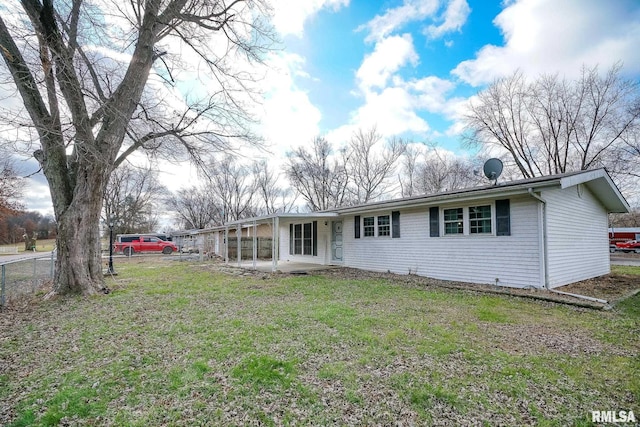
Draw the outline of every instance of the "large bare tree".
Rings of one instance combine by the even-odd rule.
[[[251,179],[249,167],[238,163],[232,155],[228,155],[219,160],[212,159],[209,163],[206,172],[209,179],[208,188],[212,198],[222,208],[221,223],[237,220],[257,215],[254,200],[256,191],[255,184]]]
[[[406,149],[406,145],[400,138],[393,138],[385,144],[382,137],[374,126],[366,130],[358,129],[353,135],[349,144],[349,153],[347,166],[351,180],[352,195],[354,203],[365,203],[377,199],[390,192],[390,180],[394,173],[397,162]]]
[[[6,81],[12,81],[24,107],[16,107],[4,118],[6,123],[32,127],[19,135],[33,135],[38,148],[34,153],[49,183],[58,230],[57,265],[53,289],[59,293],[95,294],[104,288],[100,258],[99,223],[103,194],[112,170],[132,153],[142,149],[155,156],[190,158],[199,162],[202,154],[226,148],[234,139],[255,140],[249,130],[251,122],[250,106],[254,80],[253,69],[236,65],[259,62],[271,39],[264,17],[269,14],[262,0],[66,0],[54,4],[53,0],[23,0],[4,4],[0,25],[0,53],[4,61]]]
[[[424,194],[432,194],[440,192],[473,187],[487,182],[479,171],[483,165],[476,159],[459,156],[444,150],[433,144],[407,144],[406,148],[401,157],[401,171],[399,178],[402,196],[406,197]]]
[[[256,209],[259,214],[267,215],[279,212],[290,212],[296,199],[291,195],[292,191],[288,188],[281,187],[278,175],[271,169],[266,160],[253,162],[251,169],[253,182],[255,191],[255,199]]]
[[[348,200],[348,187],[350,180],[347,170],[348,156],[346,151],[341,151],[335,155],[328,141],[322,137],[315,137],[309,150],[304,147],[300,147],[288,154],[288,161],[284,168],[287,176],[291,184],[307,203],[308,208],[312,211],[324,210],[345,205]]]
[[[111,175],[104,196],[104,215],[103,219],[105,223],[113,222],[115,233],[129,233],[152,232],[157,224],[158,213],[165,213],[157,211],[162,207],[161,201],[166,190],[159,181],[158,172],[150,167],[137,167],[125,162],[115,169]]]
[[[173,213],[178,222],[180,227],[187,229],[201,229],[216,225],[222,224],[222,208],[217,201],[212,196],[209,185],[199,185],[180,189],[179,191],[170,195],[166,199],[166,203]]]
[[[556,75],[543,75],[530,83],[520,70],[509,76],[498,80],[472,100],[466,120],[468,142],[473,145],[508,153],[523,177],[532,177],[605,166],[614,174],[638,174],[640,152],[636,151],[638,130],[640,126],[640,82],[625,79],[621,75],[621,64],[616,64],[601,76],[597,67],[583,68],[580,77],[574,80],[563,79]]]
[[[473,187],[481,183],[488,183],[488,181],[483,180],[482,173],[477,171],[482,167],[475,165],[473,161],[469,159],[444,152],[436,148],[432,147],[428,151],[424,157],[424,161],[418,164],[416,168],[416,186],[420,194],[431,194],[448,191]]]

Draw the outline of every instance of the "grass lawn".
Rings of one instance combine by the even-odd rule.
[[[43,425],[191,426],[196,425],[404,425],[591,425],[591,410],[633,411],[640,419],[640,296],[636,295],[610,311],[597,311],[509,297],[418,286],[386,280],[338,279],[326,276],[234,276],[200,265],[172,262],[158,264],[120,261],[116,280],[108,282],[113,292],[105,296],[41,301],[27,311],[0,312],[0,424],[12,426]]]
[[[51,252],[55,246],[55,239],[45,239],[41,240],[36,240],[36,252]],[[25,252],[25,242],[18,242],[14,244],[10,244],[0,245],[0,246],[5,247],[14,248],[14,247],[18,248],[18,253]],[[0,259],[1,261],[1,256]]]

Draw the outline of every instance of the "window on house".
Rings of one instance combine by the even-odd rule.
[[[306,255],[311,255],[312,251],[312,224],[310,223],[307,223],[303,224],[303,254]]]
[[[470,228],[469,232],[472,234],[491,233],[491,205],[485,205],[483,206],[469,207],[469,222]]]
[[[363,233],[365,237],[371,237],[375,236],[375,224],[374,217],[364,217],[363,220],[364,233]]]
[[[463,208],[456,208],[452,209],[443,209],[444,223],[444,229],[445,235],[458,234],[463,234]]]
[[[295,255],[310,255],[317,256],[317,221],[313,221],[313,222],[301,224],[290,224],[290,254]]]
[[[296,254],[302,254],[302,224],[295,224],[294,227],[294,249],[293,253]]]
[[[390,218],[387,214],[383,216],[379,216],[377,217],[378,223],[378,236],[390,236]]]

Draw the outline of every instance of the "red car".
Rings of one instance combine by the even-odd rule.
[[[621,242],[616,242],[616,250],[626,252],[632,252],[639,253],[640,255],[640,242],[635,240],[629,240],[631,241]]]

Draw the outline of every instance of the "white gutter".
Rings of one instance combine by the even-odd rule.
[[[553,289],[547,289],[550,291],[558,294],[570,296],[581,299],[597,302],[604,304],[608,304],[608,301],[603,299],[576,294],[558,291]]]
[[[597,298],[588,296],[570,293],[558,291],[549,287],[548,260],[547,216],[546,203],[547,203],[545,199],[535,193],[533,188],[531,187],[527,190],[530,196],[542,203],[543,227],[542,233],[543,247],[543,258],[544,280],[544,286],[546,290],[557,294],[574,297],[579,299],[583,299],[604,304],[608,304],[607,300]]]

